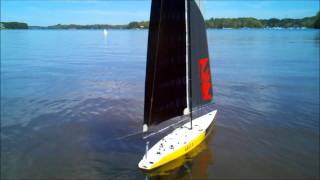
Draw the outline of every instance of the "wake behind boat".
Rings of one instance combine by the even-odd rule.
[[[158,124],[162,122],[178,116],[188,116],[190,121],[179,127],[159,141],[149,150],[147,141],[146,152],[138,166],[144,170],[151,170],[159,167],[184,155],[199,145],[210,131],[210,127],[212,126],[217,110],[214,110],[204,115],[197,118],[193,117],[193,111],[196,111],[203,106],[211,103],[213,98],[210,67],[205,26],[204,20],[198,5],[192,0],[152,0],[151,13],[149,28],[148,47],[146,76],[145,89],[145,97],[144,118],[143,131],[147,132],[149,126]]]

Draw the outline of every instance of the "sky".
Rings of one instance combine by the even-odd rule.
[[[95,0],[34,0],[1,0],[1,21],[5,22],[10,21],[26,22],[30,25],[36,25],[45,26],[59,24],[126,24],[132,21],[136,21],[149,20],[150,12],[151,0],[107,0],[103,1]],[[319,10],[319,0],[203,0],[201,3],[201,8],[205,19],[227,17],[254,17],[259,19],[278,18],[300,18],[310,16],[314,16]]]

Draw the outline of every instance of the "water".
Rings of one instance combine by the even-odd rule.
[[[1,32],[1,178],[36,178],[40,179],[55,178],[93,178],[144,179],[147,175],[150,179],[161,177],[170,179],[179,178],[193,179],[232,178],[319,178],[319,48],[320,36],[318,30],[208,30],[208,39],[214,83],[215,105],[218,110],[215,127],[212,133],[197,151],[174,164],[175,168],[155,173],[143,173],[136,166],[144,152],[144,143],[139,136],[118,140],[117,137],[140,131],[142,127],[147,30],[110,30],[107,37],[103,35],[103,30],[12,30]]]

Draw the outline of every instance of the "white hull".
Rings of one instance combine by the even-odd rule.
[[[147,170],[151,170],[159,167],[163,165],[184,155],[189,152],[197,146],[203,141],[210,130],[210,126],[213,124],[214,120],[217,110],[211,112],[193,120],[192,121],[192,129],[189,127],[191,126],[190,122],[186,123],[181,127],[176,129],[171,133],[166,136],[156,143],[152,148],[148,150],[147,154],[145,154],[141,160],[138,165],[140,169]]]

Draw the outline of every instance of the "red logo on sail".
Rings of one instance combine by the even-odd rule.
[[[211,87],[211,83],[210,78],[211,77],[209,69],[209,62],[208,58],[204,58],[199,60],[198,61],[198,70],[200,78],[200,82],[201,96],[202,100],[207,101],[211,100],[212,98],[212,96],[210,92]]]

